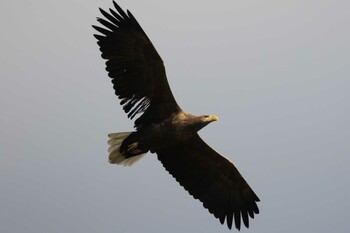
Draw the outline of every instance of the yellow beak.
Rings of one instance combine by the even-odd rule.
[[[213,121],[218,121],[219,119],[217,116],[213,115],[211,115],[212,122]]]

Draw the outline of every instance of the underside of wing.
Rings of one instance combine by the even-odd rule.
[[[104,27],[93,26],[101,35],[94,35],[97,40],[102,54],[102,58],[106,59],[106,69],[109,75],[112,79],[113,86],[115,93],[121,101],[120,102],[129,118],[133,119],[139,112],[144,114],[135,121],[135,126],[139,127],[152,121],[159,121],[180,109],[173,96],[168,83],[162,59],[141,27],[132,14],[128,10],[126,13],[113,1],[116,11],[110,8],[108,13],[100,8],[100,10],[105,19],[99,18],[97,19]]]
[[[241,229],[241,218],[245,226],[249,228],[249,216],[254,219],[254,214],[259,214],[257,203],[259,199],[241,175],[232,162],[218,153],[210,147],[197,135],[190,142],[157,151],[158,157],[167,171],[195,198],[200,200],[207,209],[223,224],[226,218],[227,226],[231,229],[234,218],[236,228]]]

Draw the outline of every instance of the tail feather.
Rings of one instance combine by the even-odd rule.
[[[139,160],[145,155],[145,153],[130,157],[126,157],[120,150],[120,147],[122,143],[132,132],[123,132],[119,133],[112,133],[108,135],[110,139],[109,138],[108,143],[110,146],[108,150],[109,154],[109,162],[113,164],[117,164],[126,166],[130,166],[132,165]]]
[[[120,132],[118,133],[112,133],[108,134],[108,137],[112,139],[121,139],[123,140],[133,132]]]
[[[110,139],[109,141],[108,139],[108,143],[110,146],[122,143],[123,141],[123,139]]]

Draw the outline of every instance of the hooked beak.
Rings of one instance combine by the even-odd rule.
[[[213,115],[210,116],[212,121],[218,121],[219,119],[217,116]]]

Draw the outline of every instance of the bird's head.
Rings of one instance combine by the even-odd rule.
[[[219,119],[217,116],[213,115],[205,115],[201,116],[203,122],[208,123],[210,123],[214,121],[218,121]]]
[[[210,123],[214,121],[217,121],[219,118],[217,116],[213,115],[204,115],[197,117],[196,122],[198,122],[194,124],[197,129],[197,131],[201,129]]]

